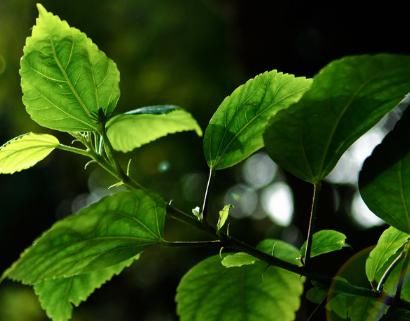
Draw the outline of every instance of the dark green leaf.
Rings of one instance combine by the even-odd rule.
[[[145,107],[113,117],[107,124],[107,134],[114,149],[123,152],[128,152],[143,145],[169,134],[185,131],[195,131],[199,137],[202,135],[201,129],[191,114],[178,107],[172,106],[154,106],[150,107]]]
[[[35,292],[39,298],[42,307],[53,321],[67,321],[71,318],[73,306],[78,306],[81,302],[85,301],[92,292],[100,287],[114,276],[120,273],[123,269],[132,264],[134,260],[139,256],[107,268],[87,273],[65,278],[61,278],[46,280],[39,283],[35,284],[34,288]]]
[[[339,159],[349,146],[398,104],[410,90],[410,56],[381,54],[370,56],[356,56],[344,58],[333,62],[328,65],[315,77],[311,88],[298,103],[282,111],[272,118],[269,126],[264,135],[265,146],[275,162],[294,175],[308,182],[316,183],[322,180],[334,167]]]
[[[346,247],[346,237],[343,233],[333,230],[322,230],[313,234],[312,239],[312,245],[310,257],[315,257],[324,254],[340,250]],[[306,250],[306,241],[300,249],[300,253],[303,258]]]
[[[240,86],[229,96],[223,101],[211,119],[205,132],[204,145],[204,152],[209,167],[213,169],[221,169],[233,166],[243,160],[263,146],[263,140],[262,136],[269,119],[279,111],[298,101],[303,94],[310,86],[312,80],[301,77],[297,78],[289,74],[284,74],[274,70],[259,75]]]
[[[384,231],[379,239],[377,244],[374,249],[370,253],[368,258],[366,261],[366,274],[368,279],[372,284],[374,281],[378,282],[384,273],[384,272],[394,257],[397,253],[405,244],[409,240],[410,236],[409,234],[402,232],[398,230],[393,227],[390,227]]]
[[[119,73],[114,62],[107,58],[85,34],[76,29],[69,26],[66,21],[61,21],[58,17],[46,11],[42,6],[38,3],[39,16],[32,32],[32,36],[27,39],[21,64],[20,72],[23,95],[23,102],[32,119],[41,125],[46,127],[63,131],[90,131],[97,129],[98,121],[97,113],[100,108],[108,115],[115,109],[120,94],[119,87]]]
[[[189,271],[183,278],[177,290],[177,311],[182,321],[230,321],[234,320],[253,321],[289,321],[294,320],[296,311],[300,304],[300,296],[303,291],[303,278],[293,273],[274,267],[270,267],[266,264],[261,262],[240,267],[226,268],[222,266],[220,256],[213,256],[201,262]]]
[[[65,278],[102,269],[118,264],[135,256],[146,247],[161,242],[164,223],[165,211],[165,206],[163,202],[148,195],[141,191],[135,192],[121,192],[105,198],[98,202],[63,220],[58,222],[48,231],[35,241],[33,245],[23,253],[19,260],[10,268],[6,271],[4,275],[14,280],[20,281],[26,284],[34,284],[48,279]]]
[[[48,134],[40,134],[28,133],[17,137],[9,141],[0,147],[0,174],[11,174],[29,168],[33,166],[46,157],[60,144],[57,138]]]
[[[365,162],[359,178],[359,187],[363,200],[374,213],[391,225],[407,233],[410,233],[410,146],[409,142],[410,132],[410,110],[407,110],[392,132],[388,134],[381,144],[375,148],[374,152]]]

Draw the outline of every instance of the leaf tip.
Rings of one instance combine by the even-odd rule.
[[[48,12],[45,8],[41,3],[36,3],[36,6],[39,13],[39,17],[42,18],[48,14]]]

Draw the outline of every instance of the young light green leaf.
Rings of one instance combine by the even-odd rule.
[[[204,152],[209,167],[213,169],[221,169],[230,167],[240,162],[259,149],[263,147],[263,140],[262,136],[269,119],[279,111],[288,107],[300,99],[303,94],[311,85],[311,80],[301,77],[296,77],[273,70],[259,75],[240,86],[229,96],[225,98],[211,119],[205,132],[204,143]]]
[[[46,157],[60,144],[57,138],[48,134],[40,134],[28,133],[17,137],[9,141],[0,147],[0,174],[12,174],[31,167],[33,166]]]
[[[148,246],[158,243],[162,240],[165,212],[165,203],[154,196],[148,196],[143,190],[135,192],[121,192],[105,198],[98,202],[63,220],[58,222],[38,239],[34,242],[32,246],[23,253],[19,260],[10,267],[4,274],[8,278],[19,281],[25,284],[34,284],[48,279],[65,278],[106,268],[118,264],[135,256]]]
[[[196,206],[196,207],[192,209],[192,213],[200,222],[201,220],[201,210],[199,206]]]
[[[258,261],[251,265],[226,269],[220,262],[220,257],[217,255],[206,259],[195,266],[184,276],[178,287],[176,299],[177,303],[177,311],[181,321],[226,321],[230,320],[259,321],[290,321],[295,319],[295,313],[300,305],[300,297],[303,291],[303,278],[296,274],[274,267],[270,267],[265,263]]]
[[[409,234],[402,232],[398,230],[393,227],[390,227],[384,231],[380,237],[377,244],[370,253],[366,261],[366,274],[368,279],[371,283],[380,281],[380,279],[384,273],[386,268],[388,267],[398,252],[405,244],[410,238]]]
[[[392,132],[387,135],[380,145],[376,147],[372,154],[365,162],[359,176],[359,187],[361,195],[365,203],[375,214],[394,227],[407,233],[410,233],[410,145],[408,141],[410,134],[410,110],[407,110]]]
[[[262,241],[257,245],[258,249],[270,255],[278,258],[294,265],[301,266],[300,255],[298,250],[292,245],[288,243],[281,240],[271,239],[266,239]]]
[[[107,134],[114,149],[123,152],[128,152],[143,145],[169,134],[185,131],[195,131],[199,137],[203,135],[201,129],[192,115],[181,108],[174,106],[151,106],[141,108],[113,117],[107,124]]]
[[[46,312],[49,318],[55,321],[68,321],[72,315],[73,307],[78,305],[84,301],[97,289],[101,287],[104,283],[108,281],[114,276],[122,272],[122,270],[132,264],[139,256],[138,254],[136,257],[107,268],[87,273],[65,278],[50,279],[41,282],[34,285],[35,292],[39,298],[41,306]]]
[[[114,62],[107,57],[86,35],[75,28],[70,27],[67,23],[46,10],[42,5],[38,4],[39,16],[33,29],[31,37],[27,38],[20,70],[23,101],[27,111],[34,121],[45,127],[63,131],[92,131],[97,129],[98,123],[97,113],[100,108],[109,116],[116,106],[120,94],[119,87],[119,73]]]
[[[314,257],[328,253],[340,250],[346,247],[346,237],[343,233],[333,230],[322,230],[313,234],[312,239],[312,245],[310,257]],[[300,250],[300,254],[303,258],[306,250],[306,241],[302,246]]]
[[[410,56],[381,54],[370,56],[354,56],[340,59],[331,63],[321,70],[315,77],[311,88],[298,103],[282,111],[272,118],[269,126],[264,135],[265,146],[273,160],[292,174],[308,182],[316,183],[322,180],[334,167],[339,159],[350,145],[397,105],[410,90]]]
[[[230,209],[232,208],[232,205],[228,204],[224,206],[222,210],[219,211],[219,215],[217,225],[217,231],[220,231],[225,224],[228,218]]]
[[[224,256],[221,262],[222,265],[228,268],[235,267],[241,267],[241,266],[254,264],[256,262],[256,258],[246,253],[242,252],[237,252],[239,253],[231,254]]]

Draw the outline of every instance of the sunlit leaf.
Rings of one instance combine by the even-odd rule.
[[[374,248],[370,253],[368,258],[366,261],[366,274],[368,279],[371,283],[375,281],[378,282],[384,273],[385,269],[387,268],[394,258],[397,253],[405,244],[409,240],[410,236],[409,234],[402,232],[398,230],[393,227],[390,227],[384,231],[380,237],[377,244]]]
[[[174,106],[152,106],[140,108],[114,117],[107,123],[107,134],[114,149],[123,152],[128,152],[143,145],[169,134],[185,131],[195,131],[198,136],[202,135],[201,129],[192,115],[181,108]]]
[[[266,239],[262,241],[257,245],[258,249],[264,252],[280,259],[289,263],[299,266],[301,266],[300,255],[298,249],[296,252],[294,246],[288,243],[281,240],[271,239]]]
[[[26,133],[11,140],[0,147],[0,174],[11,174],[29,168],[33,166],[46,157],[60,144],[57,138],[51,135],[45,134]]]
[[[223,169],[234,165],[243,160],[263,146],[263,140],[262,136],[269,119],[279,111],[298,101],[303,94],[310,86],[312,80],[301,77],[296,77],[273,70],[259,75],[240,86],[229,96],[225,98],[214,114],[205,132],[204,143],[204,152],[209,167],[213,169]]]
[[[334,167],[339,159],[349,146],[397,105],[410,90],[410,56],[380,54],[369,56],[354,56],[345,58],[332,62],[320,71],[315,77],[311,88],[298,103],[282,111],[272,118],[269,126],[264,135],[265,145],[272,159],[282,167],[294,175],[308,182],[315,183],[321,181]]]
[[[8,278],[19,281],[25,284],[34,284],[44,280],[69,277],[102,269],[118,264],[135,256],[148,246],[161,242],[164,223],[165,211],[165,206],[163,202],[140,191],[134,192],[122,192],[109,196],[69,217],[58,222],[49,230],[36,240],[32,246],[25,251],[17,262],[4,273]]]
[[[131,264],[138,256],[129,260],[104,269],[98,270],[92,272],[69,277],[46,280],[39,283],[35,284],[34,288],[35,292],[39,298],[42,307],[53,321],[68,321],[72,315],[73,307],[78,305],[87,299],[89,295],[108,281],[115,275],[119,274],[125,268]]]
[[[311,250],[310,257],[314,257],[328,253],[340,250],[346,247],[346,237],[343,233],[333,230],[320,230],[322,231],[315,232],[312,237],[312,246]],[[301,256],[304,256],[306,249],[306,241],[302,246],[300,250]]]
[[[295,319],[295,313],[300,304],[300,297],[303,291],[303,278],[298,275],[279,268],[268,265],[258,260],[254,264],[237,267],[225,268],[221,263],[221,258],[217,255],[206,259],[195,266],[183,277],[177,291],[177,311],[182,321],[229,321],[233,320],[254,321],[290,321]],[[284,253],[280,248],[282,243],[277,243],[276,247],[279,253]],[[291,256],[297,256],[298,250],[293,247]]]
[[[224,206],[222,210],[219,211],[219,215],[217,225],[217,231],[221,230],[221,229],[225,224],[228,218],[230,209],[232,208],[232,205],[228,204]]]
[[[246,253],[242,252],[237,253],[224,256],[221,262],[223,266],[228,267],[226,268],[236,267],[240,267],[246,265],[254,264],[256,262],[256,258]]]
[[[403,116],[392,132],[387,135],[380,145],[377,146],[370,157],[365,162],[359,177],[359,187],[362,198],[368,207],[378,216],[389,224],[407,233],[410,233],[410,146],[409,142],[410,132],[410,109]]]
[[[27,111],[35,122],[46,127],[63,131],[88,131],[97,129],[98,121],[97,113],[100,108],[108,115],[115,109],[120,94],[119,87],[119,73],[114,62],[106,57],[87,36],[76,28],[72,28],[58,17],[46,11],[44,7],[38,4],[39,16],[33,29],[31,37],[27,38],[20,70],[23,99]]]

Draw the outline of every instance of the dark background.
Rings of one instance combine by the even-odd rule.
[[[192,112],[203,129],[222,99],[243,82],[261,72],[274,69],[298,75],[312,76],[330,61],[346,55],[385,52],[410,54],[408,12],[403,2],[366,3],[332,2],[325,4],[303,1],[224,1],[196,0],[53,1],[42,1],[45,7],[84,32],[117,63],[121,73],[121,97],[118,110],[122,111],[140,106],[170,103],[182,106]],[[56,152],[33,169],[10,176],[0,175],[0,270],[7,268],[34,239],[54,222],[94,198],[100,197],[113,180],[94,168],[83,170],[84,160],[61,152]],[[147,250],[139,262],[96,292],[88,301],[75,310],[73,320],[124,321],[132,320],[151,321],[176,321],[174,297],[179,279],[190,267],[210,253],[204,250],[160,249]],[[188,211],[201,202],[207,171],[202,154],[202,141],[191,132],[167,137],[143,147],[129,156],[133,158],[133,173],[137,179]],[[34,0],[0,0],[0,143],[27,131],[48,132],[31,121],[22,104],[19,83],[18,66],[23,46],[37,15]],[[356,186],[347,184],[325,184],[319,208],[318,228],[333,228],[343,231],[353,249],[318,259],[314,267],[330,276],[354,253],[376,242],[383,226],[364,230],[351,219],[350,204]],[[312,187],[281,171],[273,179],[286,182],[292,190],[294,199],[294,214],[291,226],[282,227],[269,220],[257,204],[254,214],[243,219],[232,219],[231,233],[253,244],[267,237],[283,238],[299,246],[304,239]],[[0,288],[0,321],[37,321],[46,319],[30,289],[6,281]],[[230,169],[218,172],[211,196],[210,212],[214,214],[222,207],[225,193],[234,185],[243,184],[242,163]],[[197,239],[203,236],[169,220],[167,227],[168,239]],[[313,308],[304,301],[298,319],[304,321]],[[311,320],[321,320],[324,314],[320,312]],[[60,139],[69,143],[69,137],[59,134]]]

